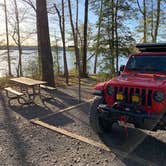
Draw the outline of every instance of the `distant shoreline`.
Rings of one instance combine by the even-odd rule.
[[[38,50],[38,47],[36,46],[21,46],[22,48],[22,50],[36,50],[34,51]],[[12,50],[18,50],[18,47],[16,46],[10,46],[9,49]],[[0,50],[7,50],[6,46],[0,46]],[[73,51],[74,49],[71,47],[66,47],[67,50],[69,50]],[[58,47],[58,50],[61,51],[64,49],[62,47]],[[56,48],[54,47],[56,46],[52,46],[52,49]]]
[[[39,48],[36,46],[22,46],[22,49],[25,50],[37,50]],[[18,47],[16,46],[10,46],[9,49],[12,50],[18,50]],[[0,50],[7,50],[6,46],[0,46]]]

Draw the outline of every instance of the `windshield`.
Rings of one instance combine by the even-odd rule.
[[[131,56],[127,64],[126,69],[128,70],[132,70],[146,72],[146,71],[155,72],[162,72],[166,73],[166,56]]]

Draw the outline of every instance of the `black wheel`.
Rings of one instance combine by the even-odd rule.
[[[111,121],[104,118],[100,116],[100,111],[99,113],[97,109],[99,105],[103,103],[104,99],[103,101],[103,98],[96,97],[91,106],[90,111],[90,123],[94,131],[99,134],[103,134],[105,132],[109,132],[111,130],[113,122],[111,122]]]

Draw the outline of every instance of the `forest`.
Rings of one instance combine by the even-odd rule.
[[[49,85],[54,86],[57,75],[63,75],[66,84],[69,84],[69,77],[71,72],[69,69],[69,63],[67,57],[68,56],[67,51],[73,51],[74,55],[74,61],[79,79],[89,77],[88,64],[90,59],[93,59],[92,74],[98,75],[99,73],[111,78],[118,72],[120,65],[119,66],[120,57],[126,56],[130,53],[137,51],[135,47],[135,43],[156,43],[165,41],[166,29],[166,14],[165,10],[166,6],[166,0],[86,0],[82,1],[74,0],[23,0],[1,0],[0,3],[1,20],[0,37],[0,46],[5,50],[0,55],[1,57],[5,57],[7,71],[6,76],[13,76],[12,65],[12,57],[13,55],[11,51],[12,46],[16,47],[18,51],[17,65],[16,70],[17,76],[24,76],[22,59],[24,46],[34,46],[37,50],[37,70],[36,74],[43,80],[47,81]],[[63,67],[60,72],[59,61],[59,49],[63,50]],[[56,54],[56,58],[53,58],[53,54]]]

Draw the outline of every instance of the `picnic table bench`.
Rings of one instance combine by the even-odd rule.
[[[12,100],[16,100],[21,104],[27,104],[34,103],[36,96],[39,96],[43,101],[43,96],[45,96],[41,94],[41,88],[49,90],[50,92],[55,90],[56,88],[44,85],[47,83],[45,81],[35,80],[30,78],[22,77],[17,77],[19,78],[14,78],[10,79],[11,81],[16,83],[17,86],[18,87],[16,88],[20,90],[16,90],[11,87],[4,88],[4,89],[6,92],[8,98],[8,102],[10,106]]]
[[[45,91],[41,94],[41,98],[42,102],[49,101],[47,100],[54,99],[55,96],[54,93],[56,89],[55,87],[47,86],[42,84],[41,86],[40,84],[40,88],[44,90]]]
[[[21,100],[19,99],[23,99],[24,100],[22,97],[24,94],[15,90],[10,87],[6,87],[8,88],[4,88],[4,89],[6,92],[8,98],[8,102],[10,106],[11,105],[10,101],[11,103],[11,100],[13,100],[17,99],[20,104],[22,104]],[[11,94],[14,94],[14,96],[9,95]]]
[[[47,90],[49,90],[52,91],[57,89],[54,87],[44,85],[40,85],[41,88]]]

